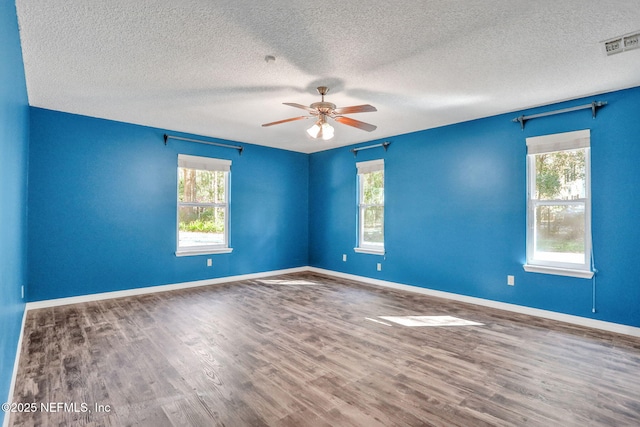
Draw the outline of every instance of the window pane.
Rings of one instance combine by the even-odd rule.
[[[183,168],[178,168],[179,183],[178,192],[178,201],[185,202],[212,203],[225,203],[225,172],[221,171],[212,171]]]
[[[363,180],[363,185],[362,189],[363,193],[363,204],[384,204],[384,171],[378,171],[362,174],[361,176]]]
[[[384,207],[380,206],[372,207],[363,208],[364,223],[363,224],[363,243],[382,245],[384,242],[383,230],[384,218]]]
[[[567,205],[537,206],[535,210],[535,258],[541,260],[576,263],[582,264],[586,262],[585,257],[585,208],[584,204]]]
[[[572,200],[586,197],[585,164],[585,149],[579,149],[539,154],[535,155],[536,181],[535,198],[542,200]]]
[[[225,213],[226,209],[221,207],[205,207],[179,206],[179,247],[203,246],[208,245],[220,245],[225,244],[224,230],[225,228]]]

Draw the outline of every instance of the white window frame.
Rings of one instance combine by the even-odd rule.
[[[356,163],[357,174],[358,192],[357,198],[358,210],[357,225],[358,223],[357,236],[357,245],[354,249],[355,252],[379,255],[385,255],[384,238],[384,219],[383,222],[383,245],[368,243],[364,241],[364,212],[366,208],[380,206],[384,209],[384,200],[382,204],[364,204],[363,200],[364,194],[363,188],[364,182],[362,175],[373,172],[384,171],[384,159],[374,160]]]
[[[176,217],[176,256],[186,256],[225,253],[229,253],[233,251],[229,244],[229,225],[230,211],[229,207],[230,203],[230,181],[231,161],[229,160],[197,156],[180,154],[178,156],[178,166],[176,170],[180,168],[187,168],[199,170],[216,171],[220,171],[224,172],[225,200],[220,203],[199,203],[181,202],[179,199],[179,179],[176,180],[176,198],[177,202]],[[222,208],[225,210],[224,240],[222,244],[212,244],[197,246],[180,246],[179,227],[179,211],[181,206],[196,206]]]
[[[524,271],[583,278],[589,278],[593,277],[592,266],[591,215],[591,185],[590,150],[590,130],[582,130],[527,138],[527,206],[526,263],[524,267]],[[584,225],[585,255],[583,264],[559,260],[553,260],[537,258],[535,253],[536,223],[535,215],[536,207],[545,205],[584,206]],[[540,154],[572,150],[585,149],[585,194],[584,198],[569,200],[540,200],[535,198],[536,178],[536,170],[535,155]]]

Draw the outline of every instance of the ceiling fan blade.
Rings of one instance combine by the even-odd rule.
[[[296,103],[282,103],[285,105],[291,106],[297,108],[303,109],[309,112],[318,114],[317,113],[317,111],[315,108],[311,108],[311,107]]]
[[[377,126],[367,123],[350,118],[341,116],[339,116],[334,118],[337,122],[370,132],[376,129]]]
[[[349,114],[365,112],[374,112],[378,110],[373,106],[368,104],[364,104],[364,105],[353,106],[338,108],[334,110],[335,114]]]
[[[265,127],[275,125],[298,120],[305,119],[309,118],[309,116],[298,116],[300,117],[296,117],[282,120],[264,124],[262,124],[262,127]]]

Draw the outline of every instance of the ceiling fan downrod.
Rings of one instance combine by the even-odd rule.
[[[317,109],[321,113],[327,114],[332,110],[336,110],[336,105],[332,103],[325,102],[324,98],[326,94],[329,90],[329,88],[325,86],[320,86],[316,88],[318,92],[321,96],[321,102],[312,103],[309,107]]]

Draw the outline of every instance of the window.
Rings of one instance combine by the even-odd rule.
[[[380,159],[371,161],[356,163],[358,183],[358,247],[354,249],[357,252],[380,254],[384,254],[384,161]]]
[[[179,154],[178,158],[177,225],[177,256],[213,253],[230,252],[229,243],[229,177],[231,166],[231,161],[218,159],[185,155]]]
[[[590,266],[591,260],[590,153],[590,130],[572,132],[527,138],[528,198],[527,227],[527,263],[524,270],[529,271],[588,278],[593,276]]]

